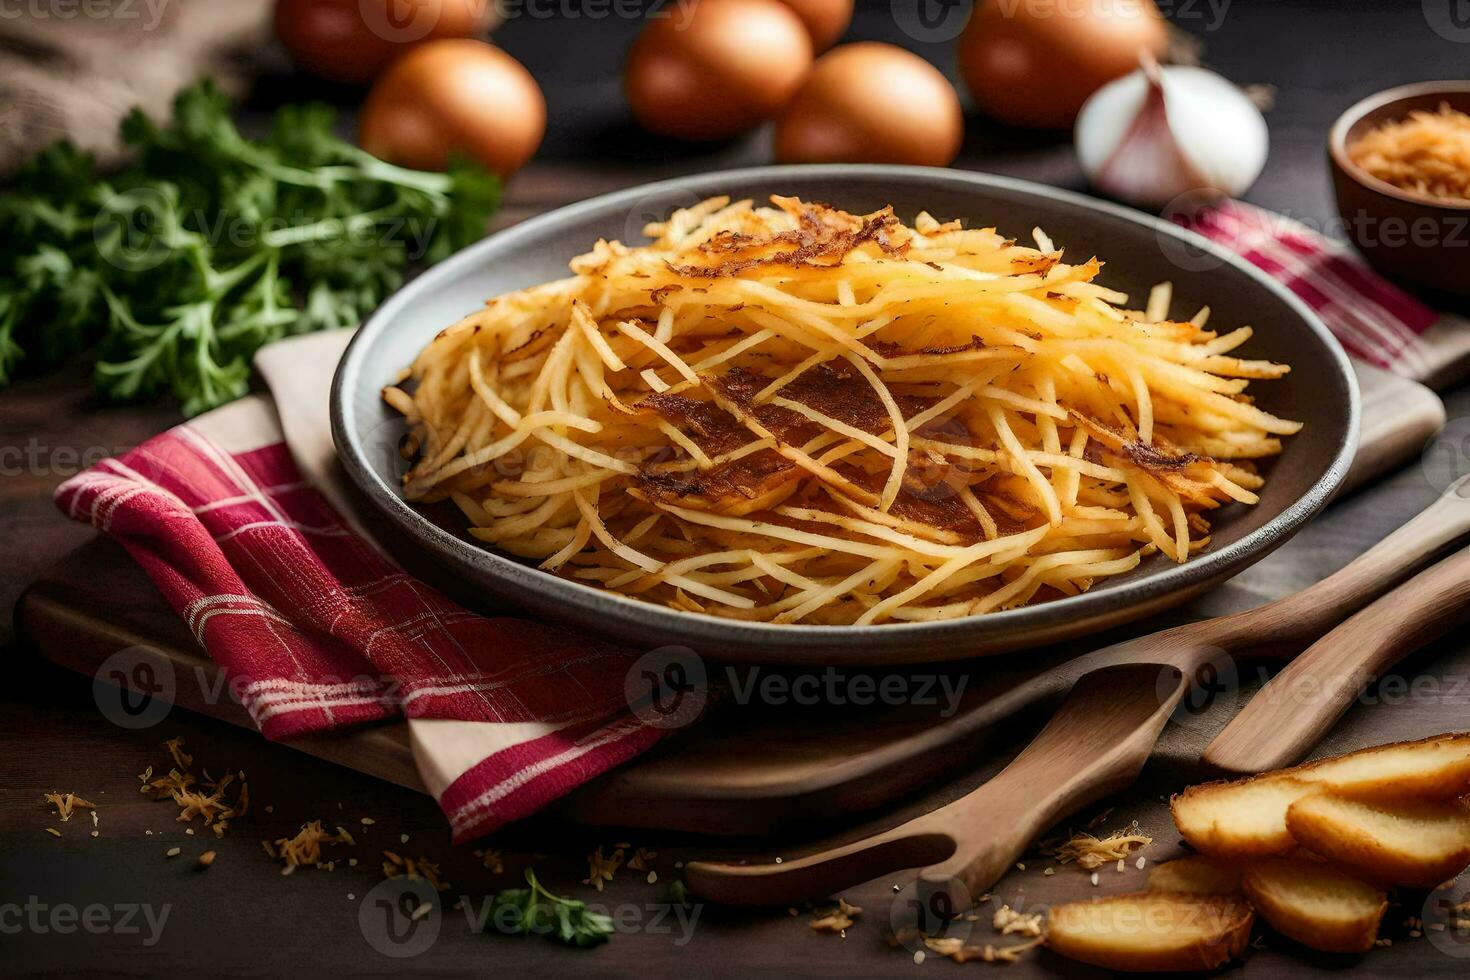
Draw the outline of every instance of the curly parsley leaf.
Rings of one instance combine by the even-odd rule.
[[[171,122],[163,126],[136,110],[121,123],[122,138],[136,152],[133,164],[104,183],[96,179],[91,158],[65,142],[44,150],[15,180],[13,193],[0,201],[0,237],[8,243],[0,262],[0,385],[7,384],[20,364],[44,367],[97,343],[100,353],[95,382],[110,397],[129,401],[167,391],[192,416],[247,392],[254,351],[286,335],[353,325],[402,283],[410,265],[438,261],[481,237],[499,202],[499,181],[478,167],[458,161],[446,174],[412,171],[385,163],[334,135],[332,111],[319,105],[281,108],[265,140],[244,138],[229,117],[227,99],[207,80],[178,93]]]
[[[497,893],[487,909],[481,925],[482,933],[493,927],[496,931],[526,935],[540,933],[566,944],[586,948],[606,941],[615,930],[610,916],[590,910],[585,902],[556,896],[545,889],[528,868],[524,874],[529,888],[509,889]]]

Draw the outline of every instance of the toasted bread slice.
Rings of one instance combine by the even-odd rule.
[[[1243,875],[1243,888],[1251,903],[1276,931],[1314,949],[1326,952],[1357,953],[1372,950],[1387,902],[1384,892],[1323,862],[1307,859],[1273,858],[1253,864]]]
[[[1202,855],[1192,855],[1153,866],[1148,876],[1147,887],[1150,892],[1169,892],[1226,896],[1240,894],[1242,869],[1238,863],[1228,863]]]
[[[1317,790],[1312,784],[1286,777],[1266,776],[1228,783],[1218,782],[1191,787],[1171,800],[1171,808],[1178,831],[1192,847],[1205,854],[1226,860],[1244,860],[1286,853],[1297,845],[1286,827],[1285,816],[1291,804]]]
[[[1300,798],[1324,792],[1366,799],[1390,799],[1400,797],[1448,799],[1470,792],[1470,735],[1458,734],[1376,747],[1304,765],[1231,782],[1208,783],[1188,789],[1171,801],[1176,824],[1183,838],[1201,852],[1225,859],[1247,859],[1288,853],[1296,844],[1286,825],[1286,810]]]
[[[1056,906],[1051,910],[1046,936],[1046,945],[1065,957],[1113,970],[1140,972],[1211,970],[1239,956],[1248,942],[1254,914],[1244,898],[1181,893],[1150,892],[1119,895]]]
[[[1371,798],[1421,797],[1431,799],[1450,799],[1470,793],[1470,734],[1449,734],[1416,741],[1396,743],[1367,749],[1285,770],[1285,774],[1316,783],[1335,794]]]
[[[1319,793],[1294,802],[1287,812],[1287,827],[1299,844],[1359,877],[1384,884],[1430,889],[1457,876],[1470,862],[1470,810],[1462,803],[1419,799],[1394,802],[1358,800]]]

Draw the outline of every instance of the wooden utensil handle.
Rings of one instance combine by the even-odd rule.
[[[921,832],[910,822],[878,835],[798,858],[781,859],[781,863],[739,864],[705,861],[688,862],[684,869],[684,879],[691,892],[702,899],[729,905],[776,906],[824,898],[890,871],[919,866],[941,859],[955,848],[948,834]]]
[[[1202,756],[1204,764],[1228,773],[1255,773],[1291,764],[1311,749],[1352,704],[1365,686],[1410,653],[1470,617],[1470,549],[1463,549],[1413,578],[1341,624],[1275,675],[1208,746]]]
[[[1449,486],[1434,503],[1338,572],[1301,591],[1247,611],[1197,625],[1215,643],[1234,650],[1254,646],[1263,638],[1278,645],[1315,640],[1470,532],[1470,475]]]
[[[928,865],[918,883],[925,909],[968,910],[972,898],[999,877],[1047,825],[1076,808],[1132,781],[1147,758],[1163,726],[1188,684],[1176,668],[1156,665],[1131,665],[1100,670],[1082,680],[1041,732],[1000,774],[959,800],[875,836],[779,863],[747,865],[696,861],[685,865],[685,883],[699,897],[728,904],[777,905],[824,897],[887,872]]]
[[[1167,719],[1191,682],[1175,667],[1132,665],[1107,668],[1081,678],[1071,694],[1041,732],[1003,771],[975,791],[922,819],[922,823],[949,828],[957,844],[951,857],[924,870],[919,876],[920,896],[926,907],[936,907],[933,895],[947,892],[949,907],[962,908],[1002,876],[1042,831],[1077,809],[1131,783],[1148,758]]]

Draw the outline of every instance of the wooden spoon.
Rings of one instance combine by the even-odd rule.
[[[1257,773],[1289,765],[1304,756],[1342,716],[1366,686],[1412,652],[1470,618],[1470,549],[1464,549],[1426,570],[1346,620],[1286,666],[1268,682],[1206,748],[1200,760],[1214,770],[1231,774]]]
[[[844,887],[899,869],[929,864],[919,875],[919,898],[925,908],[969,909],[972,899],[1002,875],[1040,832],[1067,814],[1132,782],[1146,761],[1163,726],[1189,684],[1182,673],[1169,667],[1163,684],[1156,665],[1131,665],[1098,670],[1079,684],[1034,740],[1001,772],[968,795],[881,834],[778,864],[748,865],[693,861],[684,868],[686,884],[702,898],[733,904],[771,905],[824,897]]]

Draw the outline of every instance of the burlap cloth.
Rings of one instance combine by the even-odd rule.
[[[0,178],[8,176],[38,150],[64,136],[98,156],[104,166],[115,162],[119,153],[118,122],[133,106],[140,106],[152,116],[165,115],[175,93],[201,76],[212,75],[227,91],[239,92],[247,76],[244,53],[257,49],[269,34],[272,0],[5,0],[0,5]]]

